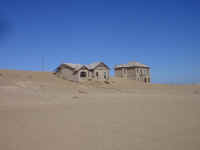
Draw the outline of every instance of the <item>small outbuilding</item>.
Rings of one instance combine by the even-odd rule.
[[[64,63],[58,66],[56,69],[55,73],[57,76],[67,80],[76,81],[96,80],[105,81],[105,80],[109,80],[109,72],[110,68],[105,64],[102,62],[98,62],[87,65],[77,64],[68,63]]]
[[[118,77],[126,79],[129,79],[142,81],[146,83],[150,83],[151,79],[150,74],[150,67],[146,65],[142,64],[138,62],[128,62],[130,63],[126,64],[115,65],[115,76]]]

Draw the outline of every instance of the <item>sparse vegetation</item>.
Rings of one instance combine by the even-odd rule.
[[[104,81],[104,83],[109,84],[111,83],[108,81]]]

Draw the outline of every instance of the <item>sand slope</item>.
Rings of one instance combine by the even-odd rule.
[[[200,85],[146,85],[140,82],[124,80],[112,78],[109,84],[100,82],[75,83],[57,78],[51,73],[45,72],[18,71],[10,70],[0,70],[0,117],[1,121],[0,126],[0,149],[7,150],[56,150],[54,149],[64,150],[68,149],[73,150],[81,149],[82,150],[114,150],[118,149],[137,150],[200,150],[200,145]]]

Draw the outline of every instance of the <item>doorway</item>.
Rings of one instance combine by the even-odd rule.
[[[96,72],[96,77],[98,81],[99,78],[99,72]]]

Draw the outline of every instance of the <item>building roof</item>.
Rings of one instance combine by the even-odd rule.
[[[149,66],[142,64],[138,62],[130,62],[127,64],[123,64],[115,65],[115,69],[119,68],[123,68],[136,67],[140,67],[149,68]]]
[[[103,64],[106,68],[111,69],[109,67],[102,62],[97,62],[93,63],[85,66],[90,70],[91,70],[95,69],[98,65]]]
[[[75,73],[77,71],[84,67],[88,69],[88,70],[92,70],[96,68],[96,67],[101,64],[105,65],[109,70],[109,67],[102,62],[97,62],[87,65],[78,64],[66,63],[61,64],[57,69],[61,66],[63,66],[61,65],[67,66],[74,70]]]
[[[78,70],[84,66],[84,65],[79,64],[65,63],[62,65],[66,65],[70,67],[76,71],[77,70]]]
[[[94,69],[96,67],[100,64],[100,62],[96,62],[91,64],[86,65],[86,67],[90,70]]]

